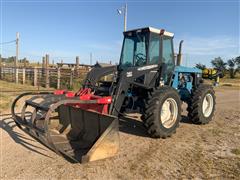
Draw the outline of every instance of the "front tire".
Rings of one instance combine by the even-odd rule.
[[[171,87],[162,87],[158,89],[157,89],[152,92],[149,92],[147,99],[146,99],[144,112],[142,118],[143,121],[148,133],[151,137],[158,138],[165,138],[171,136],[172,134],[176,132],[176,128],[180,125],[179,124],[181,117],[181,101],[179,95],[177,91]]]
[[[188,116],[191,121],[196,124],[206,124],[210,122],[213,119],[215,110],[216,100],[215,93],[212,87],[212,86],[204,84],[200,84],[194,92],[189,102],[188,103],[188,109],[187,107],[188,112]]]

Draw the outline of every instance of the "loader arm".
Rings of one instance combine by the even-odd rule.
[[[161,66],[157,65],[146,65],[148,66],[136,67],[132,67],[128,68],[125,70],[119,71],[118,82],[117,80],[117,85],[113,93],[112,103],[109,110],[110,114],[115,116],[119,116],[119,113],[122,106],[128,90],[130,86],[130,85],[134,85],[138,86],[142,88],[149,89],[155,86],[156,81],[159,76],[159,73],[161,73]],[[147,76],[151,73],[153,73],[148,81],[144,81],[144,83],[139,83],[136,81],[139,77],[143,76]]]
[[[96,86],[95,85],[100,78],[107,75],[111,74],[117,71],[117,66],[110,66],[110,67],[94,68],[88,73],[83,83],[83,88],[86,88],[90,86],[88,85],[92,86]]]

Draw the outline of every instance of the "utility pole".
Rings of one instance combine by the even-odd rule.
[[[45,83],[46,83],[45,87],[48,88],[50,87],[49,70],[49,54],[46,54],[45,59],[45,67],[46,67],[45,71],[46,75],[45,73],[46,77],[45,76],[46,79]]]
[[[92,65],[92,53],[90,53],[90,65]]]
[[[19,50],[19,32],[17,32],[16,35],[16,62],[15,62],[17,66],[18,64]]]
[[[127,4],[126,2],[124,9],[124,33],[127,29]]]
[[[18,65],[19,51],[19,32],[17,32],[16,35],[16,51],[15,66],[15,82],[18,83]]]
[[[121,15],[122,15],[123,12],[124,18],[124,33],[127,29],[127,3],[125,3],[125,5],[119,9],[117,9],[118,14]]]

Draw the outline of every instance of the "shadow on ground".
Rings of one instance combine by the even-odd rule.
[[[121,117],[119,120],[119,131],[125,133],[137,136],[145,137],[149,137],[149,135],[147,133],[146,129],[143,124],[142,121],[136,120],[132,118],[125,117]]]
[[[149,137],[148,133],[147,135],[147,130],[144,126],[142,122],[142,121],[137,120],[133,118],[123,117],[119,119],[119,131],[125,133],[137,136],[145,137]],[[186,116],[184,115],[182,115],[182,118],[180,122],[181,123],[193,124],[191,120]]]
[[[53,158],[49,156],[39,151],[39,150],[43,151],[47,150],[43,148],[35,145],[30,142],[38,142],[42,144],[40,141],[31,139],[16,131],[15,129],[16,125],[12,118],[8,117],[1,120],[0,121],[0,128],[7,132],[10,137],[15,141],[15,143],[19,144],[31,151],[37,153],[46,157]],[[137,120],[132,117],[121,117],[119,120],[119,131],[124,133],[142,137],[150,138],[150,137],[147,133],[147,131],[142,122],[142,121]],[[181,123],[185,123],[192,124],[191,120],[186,116],[182,116],[182,118]],[[64,158],[73,163],[73,161],[72,160],[66,157]],[[26,130],[23,129],[24,132],[27,133]],[[4,117],[4,114],[3,116],[0,117]]]
[[[181,123],[194,124],[192,122],[187,116],[183,115],[182,114],[182,118],[180,122]]]
[[[31,151],[39,154],[49,158],[53,158],[49,156],[39,151],[39,150],[44,151],[46,151],[47,150],[43,148],[35,145],[32,143],[30,142],[36,142],[36,140],[31,139],[18,132],[15,131],[16,124],[15,123],[11,117],[3,118],[4,116],[5,115],[1,116],[0,124],[0,128],[1,128],[6,132],[7,132],[9,136],[13,139],[15,143],[19,144]],[[24,129],[23,131],[25,131]]]

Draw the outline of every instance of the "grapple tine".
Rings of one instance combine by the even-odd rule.
[[[78,98],[73,98],[69,99],[64,96],[49,94],[48,95],[39,93],[35,95],[32,93],[25,93],[16,98],[12,106],[12,116],[17,125],[21,128],[25,127],[28,133],[56,152],[70,158],[76,162],[81,162],[83,163],[114,156],[116,154],[119,147],[118,122],[118,117],[107,115],[101,113],[85,110],[72,105],[77,104],[95,104],[97,100],[81,100]],[[26,100],[21,112],[21,116],[18,116],[15,111],[17,103],[20,99],[30,95],[32,96],[30,99]],[[40,102],[36,102],[39,98],[43,98],[44,100]],[[26,114],[30,111],[30,117]]]

